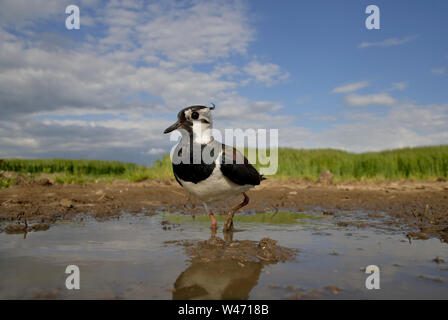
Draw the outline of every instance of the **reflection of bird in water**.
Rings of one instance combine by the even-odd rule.
[[[203,202],[206,210],[210,217],[212,224],[212,228],[216,228],[217,223],[213,213],[208,209],[208,204],[217,201],[226,200],[241,194],[245,197],[243,202],[231,209],[224,225],[224,231],[229,231],[233,229],[233,216],[235,212],[249,203],[249,198],[245,192],[257,185],[264,179],[240,152],[234,148],[215,141],[211,133],[212,125],[211,111],[215,107],[191,106],[180,111],[176,122],[163,132],[167,133],[177,130],[182,130],[182,139],[173,154],[173,172],[178,183],[190,193]]]
[[[233,240],[233,232],[224,232],[225,241],[216,236],[216,229],[211,229],[210,240],[200,241],[194,244],[190,241],[186,242],[185,249],[191,259],[192,263],[185,271],[181,273],[174,284],[173,300],[202,299],[235,300],[248,299],[250,291],[257,283],[264,265],[288,261],[293,259],[298,250],[276,245],[277,241],[265,237],[259,241],[245,240]]]
[[[194,259],[191,265],[183,272],[179,276],[175,281],[173,295],[173,300],[202,299],[214,299],[218,300],[227,299],[234,299],[236,300],[247,299],[252,288],[256,285],[263,267],[262,263],[258,262],[247,261],[241,262],[237,260],[226,258],[222,258],[207,262],[203,262],[198,259]],[[201,249],[197,249],[210,253],[212,257],[215,252],[220,246],[215,247],[212,245]],[[227,244],[233,241],[233,232],[226,232],[225,234]],[[216,234],[216,230],[212,228],[210,242],[211,243],[216,240],[223,241],[219,238],[215,239]]]
[[[244,262],[244,266],[239,262],[235,260],[221,260],[223,261],[201,262],[194,263],[183,272],[177,279],[174,285],[173,299],[177,300],[196,299],[248,299],[249,293],[256,284],[262,269],[262,264],[258,262]]]
[[[277,241],[265,237],[259,241],[245,240],[233,240],[233,232],[224,232],[225,241],[216,236],[216,229],[212,229],[210,240],[200,241],[194,244],[188,240],[185,246],[187,254],[191,256],[193,262],[175,281],[173,293],[173,299],[177,300],[196,299],[248,299],[250,291],[257,283],[263,266],[267,264],[274,264],[291,260],[299,250],[276,246]]]
[[[248,299],[249,292],[256,285],[262,268],[262,264],[258,262],[246,262],[242,263],[236,260],[226,258],[208,262],[194,261],[176,280],[174,285],[173,300],[200,299]],[[233,232],[225,232],[227,242],[233,241]],[[216,229],[212,228],[210,241],[215,241]],[[204,251],[211,251],[218,249],[211,246]]]

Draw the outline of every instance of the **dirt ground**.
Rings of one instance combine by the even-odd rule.
[[[314,183],[309,181],[269,179],[247,193],[251,201],[244,210],[250,212],[289,211],[312,211],[330,215],[340,212],[358,210],[368,212],[371,217],[381,217],[380,213],[387,213],[388,218],[384,223],[399,225],[408,228],[407,238],[427,239],[435,236],[448,243],[448,182],[443,180],[422,182],[405,181],[397,182],[378,182]],[[142,213],[150,215],[160,212],[179,212],[187,214],[205,214],[202,204],[191,197],[174,181],[147,181],[135,183],[120,181],[82,185],[71,184],[67,185],[56,184],[44,179],[24,183],[0,190],[0,232],[17,233],[32,231],[46,230],[51,224],[61,220],[70,220],[82,214],[89,214],[100,220],[118,216],[122,213]],[[242,200],[242,197],[226,203],[218,203],[214,210],[218,214],[225,214],[228,209]]]

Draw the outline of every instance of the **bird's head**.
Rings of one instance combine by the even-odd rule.
[[[194,105],[183,109],[178,113],[178,119],[176,123],[167,128],[164,132],[165,134],[173,131],[177,129],[184,129],[192,135],[194,131],[201,131],[210,130],[212,127],[212,121],[211,112],[216,106],[210,107],[202,106],[198,105]]]

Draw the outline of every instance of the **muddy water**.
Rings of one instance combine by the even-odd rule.
[[[120,219],[101,222],[85,217],[69,222],[56,224],[46,231],[23,234],[0,234],[0,298],[67,299],[108,299],[112,298],[135,299],[220,299],[224,298],[275,299],[360,299],[423,298],[448,299],[448,245],[436,239],[408,241],[403,230],[390,228],[383,218],[373,219],[360,212],[339,213],[329,215],[282,212],[263,214],[246,214],[235,219],[236,233],[224,235],[219,230],[216,235],[210,233],[208,217],[163,213],[150,216],[122,215]],[[275,240],[280,248],[294,250],[294,256],[284,261],[267,262],[255,254],[251,257],[246,254],[245,260],[232,259],[233,253],[222,258],[201,255],[201,250],[215,250],[214,245],[226,243],[237,255],[244,245],[257,247],[260,240],[266,237]],[[66,266],[76,264],[81,272],[80,290],[65,289]],[[369,265],[377,265],[380,269],[380,290],[367,290],[365,286],[367,275],[363,269]],[[438,256],[441,260],[433,261]]]

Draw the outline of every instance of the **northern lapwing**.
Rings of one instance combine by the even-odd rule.
[[[165,134],[179,129],[182,134],[181,141],[176,147],[172,155],[173,171],[175,178],[180,185],[202,202],[211,219],[212,229],[216,229],[217,223],[213,213],[209,209],[209,204],[216,201],[226,200],[241,194],[244,196],[244,200],[238,205],[231,209],[226,218],[223,231],[229,231],[233,229],[233,217],[236,211],[247,205],[249,201],[246,191],[259,184],[264,178],[248,161],[243,154],[233,147],[227,146],[215,140],[212,135],[212,121],[211,112],[216,106],[210,107],[195,105],[182,109],[178,114],[178,120],[164,131]]]

